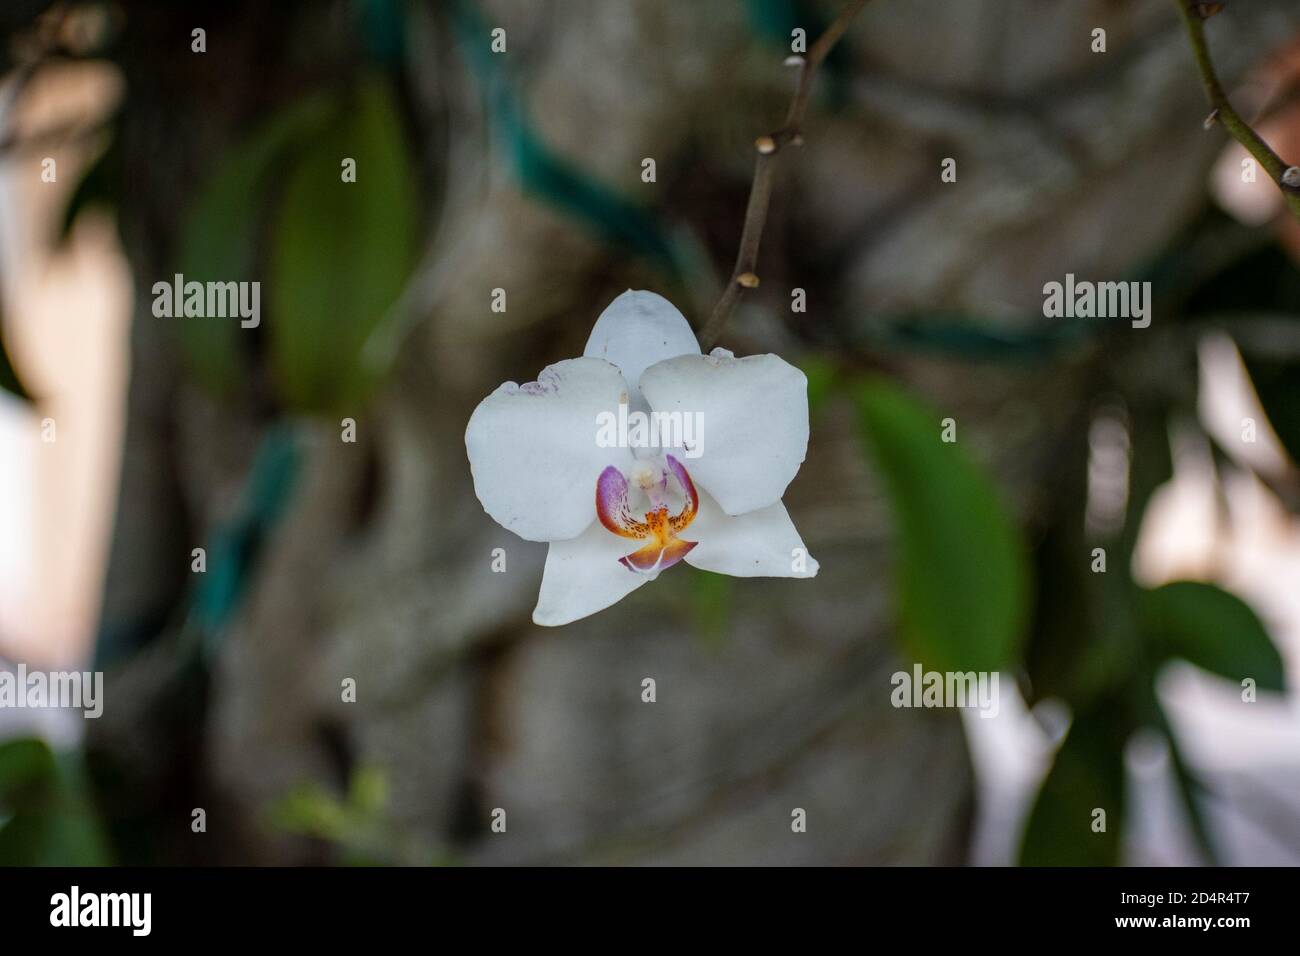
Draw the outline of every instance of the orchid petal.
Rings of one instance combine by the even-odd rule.
[[[696,568],[739,577],[784,577],[807,578],[816,576],[820,565],[809,554],[784,505],[779,501],[764,508],[736,516],[726,514],[712,497],[702,492],[699,511],[688,535],[698,541],[697,547],[684,556],[685,561]]]
[[[684,355],[700,355],[700,349],[696,338],[684,316],[666,299],[652,292],[628,290],[616,298],[597,319],[584,350],[584,356],[602,358],[619,367],[628,383],[632,394],[636,396],[641,375],[649,366],[666,359]]]
[[[627,467],[633,459],[629,449],[599,447],[596,440],[599,413],[614,411],[627,397],[626,384],[618,369],[603,360],[585,357],[563,361],[544,369],[536,382],[523,385],[507,382],[482,401],[472,415],[464,435],[476,493],[488,514],[502,526],[531,541],[569,540],[583,533],[595,520],[594,491],[597,478],[606,466]]]
[[[805,458],[809,433],[806,376],[798,369],[773,354],[737,358],[719,348],[709,355],[681,356],[659,362],[641,374],[641,391],[655,412],[698,416],[699,432],[694,446],[684,449],[683,458],[695,481],[712,495],[729,515],[743,514],[778,502]]]
[[[554,542],[549,547],[537,606],[533,614],[534,623],[545,626],[563,625],[603,610],[658,576],[658,572],[643,573],[630,569],[620,562],[631,551],[636,550],[636,544],[609,532],[599,522],[593,522],[586,532],[574,539]]]

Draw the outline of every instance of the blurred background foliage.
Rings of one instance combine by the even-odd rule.
[[[161,371],[137,364],[156,347],[150,334],[133,373],[170,402],[202,403],[185,424],[239,420],[246,464],[234,495],[196,481],[173,542],[202,536],[209,566],[196,585],[180,573],[157,601],[118,615],[110,597],[96,651],[100,667],[132,672],[150,734],[125,744],[111,732],[93,743],[91,789],[80,757],[26,738],[0,747],[0,860],[6,862],[203,861],[221,854],[178,849],[176,809],[222,800],[207,743],[219,673],[243,652],[224,643],[262,577],[276,573],[265,553],[303,497],[319,496],[320,436],[401,392],[432,416],[492,387],[497,368],[481,362],[461,395],[417,370],[431,313],[457,312],[440,298],[466,234],[443,235],[462,197],[505,188],[455,181],[451,93],[437,89],[454,71],[487,120],[470,165],[496,168],[523,200],[601,251],[588,278],[610,288],[636,277],[700,318],[727,271],[746,184],[743,119],[779,116],[781,96],[765,90],[744,105],[699,94],[735,163],[721,165],[691,136],[628,147],[659,156],[666,190],[636,192],[632,175],[613,183],[594,158],[553,147],[536,107],[543,84],[526,42],[536,22],[508,4],[358,1],[318,5],[201,4],[183,14],[142,3],[18,3],[3,14],[9,70],[34,70],[61,57],[107,59],[123,71],[129,89],[104,133],[102,150],[71,195],[61,235],[89,208],[113,209],[137,278],[136,326],[147,319],[150,283],[181,272],[187,280],[261,280],[266,294],[259,328],[195,318],[163,323],[176,364]],[[1291,457],[1284,472],[1258,477],[1295,509],[1300,441],[1300,272],[1269,228],[1240,226],[1191,189],[1187,207],[1152,250],[1125,250],[1126,279],[1154,283],[1156,325],[1139,333],[1120,323],[977,310],[975,295],[931,303],[857,293],[832,255],[807,263],[798,212],[777,212],[768,266],[776,292],[736,319],[743,343],[779,348],[808,372],[813,439],[847,417],[853,454],[883,490],[890,558],[860,559],[858,591],[884,572],[894,656],[930,669],[1014,674],[1029,705],[1051,697],[1067,704],[1073,719],[1029,814],[1019,855],[1023,864],[1118,864],[1125,842],[1125,743],[1144,727],[1166,739],[1186,815],[1207,860],[1219,857],[1201,810],[1205,785],[1188,765],[1155,690],[1158,671],[1174,658],[1269,693],[1286,691],[1282,659],[1257,615],[1241,599],[1210,583],[1181,581],[1145,588],[1129,574],[1147,504],[1172,475],[1170,433],[1185,428],[1219,447],[1197,418],[1197,344],[1211,330],[1232,336],[1274,433]],[[483,824],[471,783],[455,797],[444,842],[419,836],[392,808],[388,768],[352,756],[335,761],[333,779],[307,779],[256,807],[254,829],[307,841],[282,858],[362,863],[461,862]],[[1020,381],[1030,368],[1071,383],[1064,409],[1036,439],[1050,449],[1031,483],[1007,481],[987,447],[998,427],[974,426],[922,362],[951,379]],[[855,99],[862,82],[888,85],[889,66],[861,49],[874,22],[866,18],[827,64],[805,148],[792,162],[815,170],[777,187],[791,205],[819,189],[851,194],[868,186],[816,173],[819,136],[849,142],[872,122]],[[746,582],[694,571],[661,587],[680,602],[707,655],[747,639],[736,615],[753,593]],[[1099,531],[1087,522],[1089,429],[1099,409],[1118,423],[1127,439],[1127,495],[1119,519]],[[815,37],[834,4],[755,0],[740,7],[735,47],[778,64],[795,26]],[[582,338],[602,300],[592,292],[559,299],[589,307],[499,348],[520,380]],[[418,467],[364,441],[371,460],[349,487],[356,513],[309,535],[311,549],[345,549],[373,530],[376,470]],[[806,316],[788,313],[784,289],[806,283],[827,305]],[[186,64],[191,26],[206,25],[210,73]],[[83,47],[67,48],[58,18],[97,16]],[[600,75],[577,64],[568,79],[576,113]],[[506,57],[490,51],[491,26],[521,16]],[[8,357],[0,351],[0,387],[32,402]],[[1168,88],[1197,87],[1190,61],[1173,56]],[[348,751],[347,734],[328,722],[319,731],[324,752]],[[907,196],[865,220],[876,229],[910,209]],[[224,76],[232,90],[200,106],[189,97]],[[141,780],[125,747],[168,769]],[[1104,806],[1113,822],[1102,835],[1079,823]],[[536,241],[538,225],[492,238],[495,243]],[[177,153],[159,152],[160,129],[185,139]],[[356,159],[357,182],[341,185],[341,159]],[[489,664],[500,636],[488,638],[473,667]],[[1215,467],[1243,467],[1240,457],[1220,448]],[[108,837],[89,808],[106,807]],[[459,627],[451,612],[432,629]],[[430,494],[418,480],[400,494]],[[940,438],[951,416],[958,440]]]
[[[26,737],[0,743],[0,860],[6,865],[59,865],[98,866],[110,861],[105,836],[92,808],[92,800],[79,755],[72,753],[56,754],[42,741]]]

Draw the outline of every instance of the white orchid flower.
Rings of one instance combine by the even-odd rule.
[[[736,576],[811,577],[818,572],[780,499],[805,458],[809,432],[806,376],[771,353],[738,359],[722,348],[704,356],[684,316],[660,295],[630,290],[616,298],[597,319],[582,356],[549,366],[530,384],[505,383],[480,403],[467,425],[466,443],[476,494],[490,517],[524,539],[550,543],[534,623],[551,626],[565,624],[607,608],[682,559],[697,568]],[[626,442],[608,441],[611,423],[635,422]],[[676,433],[671,424],[692,422]]]

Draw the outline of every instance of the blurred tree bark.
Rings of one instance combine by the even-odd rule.
[[[111,676],[112,707],[94,729],[110,810],[122,826],[162,818],[148,844],[163,858],[288,862],[315,859],[318,848],[267,831],[265,810],[304,779],[342,788],[355,767],[377,765],[390,775],[392,823],[409,838],[398,859],[449,853],[469,862],[819,863],[954,863],[965,859],[974,787],[959,720],[951,713],[892,709],[889,676],[902,665],[891,642],[889,522],[847,409],[833,405],[816,417],[808,459],[785,501],[823,570],[815,582],[737,580],[724,637],[703,641],[691,613],[693,569],[669,574],[610,610],[555,632],[529,623],[545,551],[494,526],[475,501],[461,437],[473,405],[503,380],[530,380],[545,364],[577,354],[600,308],[625,287],[666,290],[662,275],[603,244],[566,216],[520,190],[494,151],[479,89],[439,5],[413,5],[407,40],[408,103],[431,192],[430,267],[419,283],[422,318],[380,400],[356,414],[361,442],[342,445],[334,422],[308,424],[308,457],[290,511],[270,538],[208,682],[161,702],[166,645],[150,641]],[[1178,25],[1164,1],[875,0],[848,34],[848,68],[824,80],[807,120],[807,141],[780,177],[759,263],[764,285],[749,296],[721,344],[738,351],[863,350],[881,313],[934,308],[975,313],[1008,327],[1040,321],[1042,284],[1068,271],[1119,278],[1162,248],[1203,202],[1205,170],[1222,138],[1202,131],[1201,92]],[[170,273],[182,210],[209,162],[268,102],[319,81],[348,32],[334,4],[215,5],[201,12],[127,3],[122,60],[131,92],[119,135],[137,187],[121,204],[121,227],[138,283],[128,435],[104,616],[105,633],[173,627],[188,584],[189,550],[233,507],[265,417],[251,386],[243,404],[217,405],[189,384],[147,290]],[[753,137],[777,126],[791,93],[781,51],[756,40],[741,4],[692,2],[556,3],[493,0],[482,5],[486,23],[507,28],[511,65],[542,137],[589,173],[693,234],[711,276],[729,273],[748,185]],[[1051,436],[1078,413],[1078,363],[1005,367],[894,357],[895,366],[937,405],[960,414],[962,440],[1001,474],[1009,498],[1031,520],[1050,495]],[[1283,2],[1224,15],[1221,69],[1233,77],[1298,22]],[[716,289],[698,288],[677,302],[698,325]],[[192,806],[209,808],[208,843],[187,840]],[[209,53],[189,55],[189,29],[207,27]],[[790,288],[807,289],[809,313],[790,315]],[[942,158],[958,159],[958,183],[940,182]],[[488,309],[494,287],[508,289],[508,313]],[[658,183],[640,182],[642,158],[657,159]],[[492,809],[507,810],[507,834],[488,831]],[[657,704],[640,702],[642,678],[657,680]],[[1107,29],[1108,53],[1090,52],[1093,28]],[[508,573],[489,571],[494,547],[507,550]],[[808,811],[807,834],[791,833],[792,809]],[[357,680],[357,703],[340,702],[340,681]]]

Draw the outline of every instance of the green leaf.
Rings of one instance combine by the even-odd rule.
[[[56,767],[53,754],[43,741],[33,738],[20,738],[0,744],[0,807],[12,813],[26,804],[27,794],[45,784],[53,777]]]
[[[1205,670],[1237,682],[1247,678],[1253,679],[1259,688],[1280,692],[1286,689],[1281,658],[1256,614],[1239,598],[1213,585],[1189,581],[1179,581],[1141,592],[1138,601],[1139,626],[1158,656],[1182,658]]]
[[[696,569],[690,576],[690,605],[692,617],[697,635],[710,645],[720,644],[726,637],[733,599],[734,579],[730,576]]]
[[[106,847],[99,823],[90,806],[87,783],[78,755],[55,755],[42,740],[24,738],[0,743],[0,865],[23,865],[98,866],[108,862]]]
[[[348,107],[299,158],[287,181],[271,240],[270,263],[271,340],[276,380],[282,400],[299,410],[332,411],[362,397],[375,384],[378,370],[367,365],[363,353],[367,341],[402,294],[416,261],[419,200],[415,173],[393,95],[382,76],[365,80]],[[356,159],[357,182],[342,182],[341,162],[344,157]]]
[[[316,782],[307,782],[296,787],[270,807],[268,821],[272,827],[285,831],[341,844],[352,849],[375,850],[371,844],[387,829],[384,814],[389,798],[387,774],[379,767],[360,767],[354,770],[349,781],[346,800],[341,800]]]
[[[807,378],[807,390],[809,414],[814,415],[823,407],[830,397],[838,381],[839,373],[837,365],[823,355],[809,354],[796,364]]]
[[[314,782],[297,787],[274,804],[270,811],[270,822],[272,826],[283,831],[321,839],[335,841],[343,839],[350,825],[347,807],[337,798]]]
[[[996,670],[1016,661],[1026,619],[1029,572],[1022,542],[990,479],[967,457],[958,444],[941,442],[941,418],[889,383],[874,380],[859,387],[857,395],[865,441],[881,474],[894,511],[899,548],[896,566],[899,588],[898,611],[904,648],[916,660],[935,670]]]
[[[1020,859],[1021,866],[1114,866],[1120,863],[1124,817],[1125,781],[1123,750],[1127,735],[1120,707],[1108,706],[1077,714],[1034,803],[1021,844]],[[1095,831],[1101,820],[1095,811],[1104,810],[1104,832]]]
[[[327,96],[314,96],[294,103],[277,112],[242,141],[228,149],[198,191],[184,226],[176,268],[186,281],[210,282],[260,281],[259,239],[271,186],[277,173],[295,146],[299,147],[338,110],[337,102]],[[238,334],[245,331],[234,318],[175,316],[182,351],[199,381],[217,394],[226,394],[243,385]]]
[[[369,819],[377,816],[387,807],[389,799],[389,787],[386,773],[379,767],[359,767],[353,773],[349,783],[348,808],[350,812],[362,819]]]

